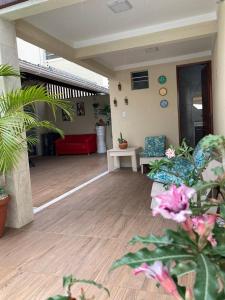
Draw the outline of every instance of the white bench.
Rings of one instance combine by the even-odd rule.
[[[138,160],[138,153],[140,149],[139,147],[130,147],[126,149],[121,149],[117,148],[111,149],[107,151],[108,169],[109,173],[110,172],[116,169],[120,168],[120,157],[124,157],[126,156],[131,157],[132,170],[135,172],[139,171],[138,170],[139,161]]]

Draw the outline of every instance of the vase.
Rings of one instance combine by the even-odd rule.
[[[128,145],[127,141],[126,143],[119,143],[119,148],[123,150],[127,149]]]

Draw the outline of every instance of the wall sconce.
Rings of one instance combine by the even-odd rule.
[[[128,105],[128,99],[127,96],[124,100],[125,105]]]
[[[118,105],[117,100],[115,97],[113,101],[115,107],[117,107],[117,103]]]
[[[122,90],[122,86],[120,82],[118,84],[118,90],[121,91]]]

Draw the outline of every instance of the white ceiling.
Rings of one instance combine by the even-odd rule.
[[[42,30],[74,47],[80,47],[90,45],[139,34],[149,31],[153,31],[163,25],[168,27],[168,23],[172,22],[171,25],[176,27],[177,20],[183,20],[184,24],[189,22],[191,23],[215,18],[216,6],[216,0],[129,0],[133,7],[131,10],[118,14],[114,14],[107,6],[107,0],[84,0],[83,2],[26,18],[26,20]]]
[[[143,66],[145,65],[154,64],[160,63],[160,61],[164,62],[174,61],[187,57],[198,57],[210,55],[210,51],[212,50],[213,40],[213,36],[196,40],[181,42],[163,46],[159,47],[157,51],[153,50],[158,48],[145,48],[133,49],[124,51],[120,51],[112,53],[104,54],[96,58],[96,62],[97,61],[102,64],[111,69],[118,70],[136,67],[136,64]]]

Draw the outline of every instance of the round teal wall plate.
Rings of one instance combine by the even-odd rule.
[[[167,81],[167,77],[164,75],[162,75],[158,77],[158,82],[161,84],[165,84]]]
[[[164,108],[168,107],[168,100],[164,99],[160,101],[160,105],[163,109]]]

